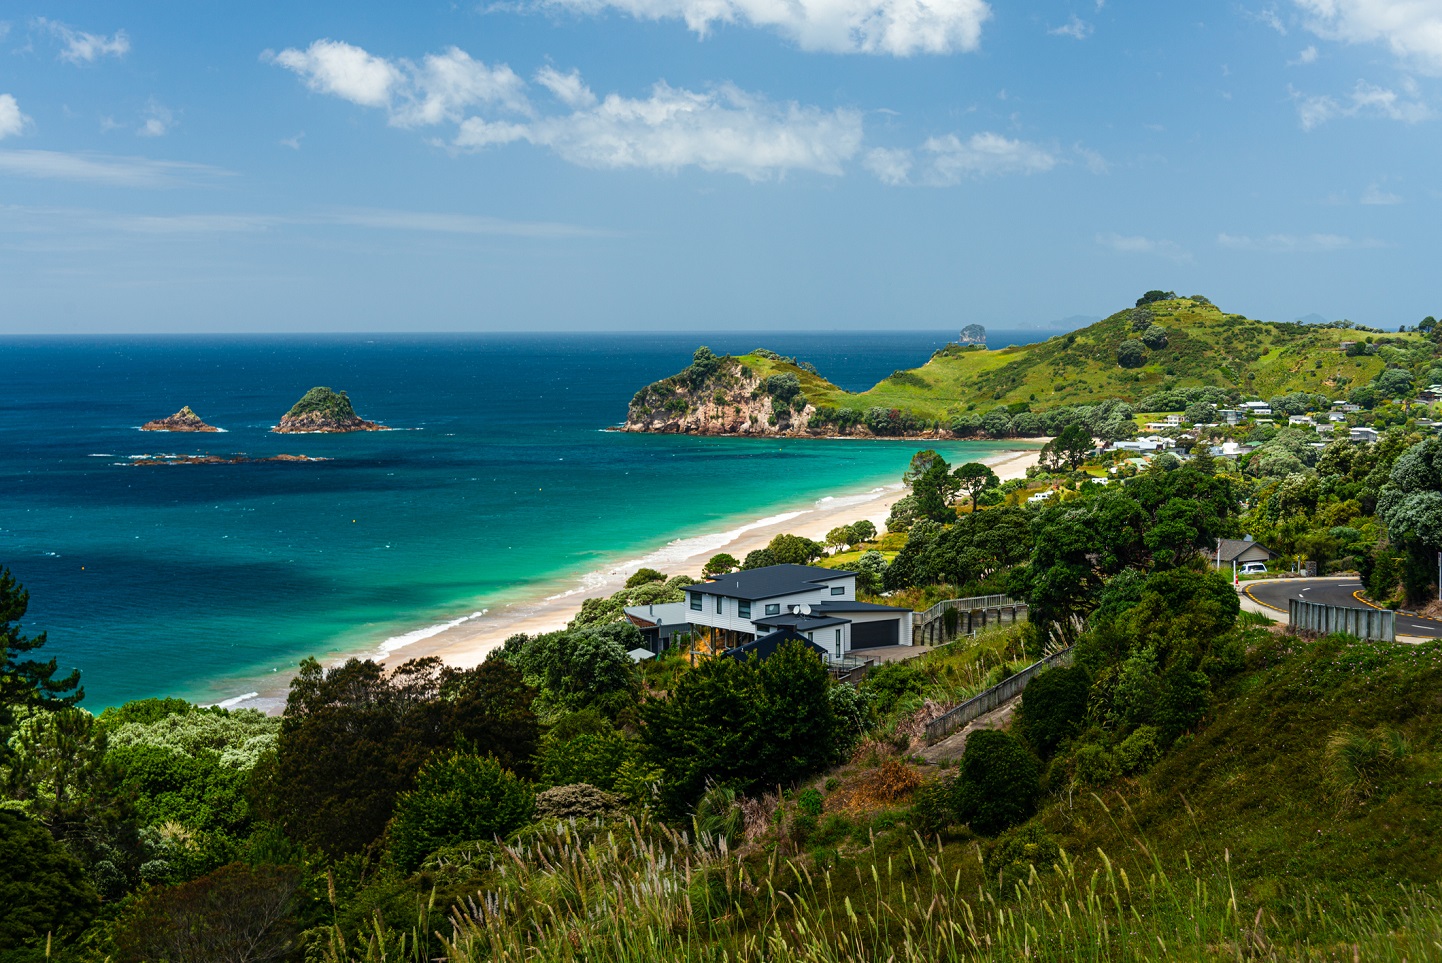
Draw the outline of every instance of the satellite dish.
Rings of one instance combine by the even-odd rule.
[[[799,613],[804,616],[810,616],[812,611],[810,604],[803,604],[799,606]]]

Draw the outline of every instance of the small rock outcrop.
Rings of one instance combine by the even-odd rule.
[[[355,412],[345,391],[337,392],[328,387],[313,387],[282,417],[280,423],[271,430],[278,433],[334,433],[389,430],[386,426],[361,419]]]
[[[169,417],[150,421],[141,426],[142,431],[190,432],[217,432],[221,430],[206,423],[188,406],[184,406],[181,410]]]

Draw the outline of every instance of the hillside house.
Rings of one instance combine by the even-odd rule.
[[[777,565],[720,575],[686,589],[686,602],[626,608],[626,617],[641,629],[649,644],[674,644],[677,634],[685,633],[699,649],[723,654],[756,643],[750,650],[763,655],[789,637],[799,637],[823,649],[830,661],[839,661],[855,650],[912,643],[912,610],[857,601],[855,573],[801,565]]]
[[[1221,539],[1217,541],[1212,554],[1212,560],[1215,570],[1230,570],[1234,564],[1239,571],[1248,562],[1266,563],[1277,557],[1277,554],[1248,535],[1241,539]]]

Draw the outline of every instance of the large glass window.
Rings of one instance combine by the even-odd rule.
[[[689,593],[691,610],[698,611],[702,611],[703,605],[702,595],[699,593]]]
[[[832,586],[830,592],[831,596],[840,596],[845,594],[845,586]]]
[[[780,603],[773,603],[771,604],[766,604],[765,609],[765,616],[780,615]]]
[[[742,600],[738,602],[738,613],[739,617],[747,619],[751,617],[751,602],[746,600]]]

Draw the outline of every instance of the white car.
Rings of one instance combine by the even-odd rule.
[[[1267,574],[1267,568],[1264,562],[1249,562],[1243,564],[1240,570],[1240,574],[1252,575],[1255,574]]]

